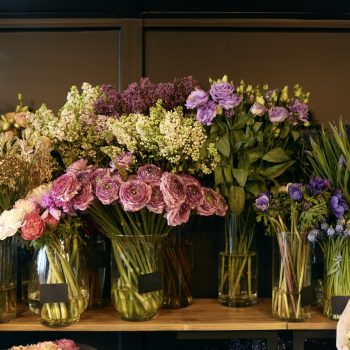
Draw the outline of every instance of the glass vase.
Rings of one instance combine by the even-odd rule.
[[[225,219],[225,250],[219,253],[218,299],[223,305],[233,307],[244,307],[256,304],[258,296],[257,290],[258,270],[258,262],[257,253],[251,249],[255,226],[255,219],[253,210],[249,210],[240,215],[236,215],[232,213],[228,214]]]
[[[301,322],[307,320],[310,316],[310,304],[304,303],[303,294],[311,284],[310,244],[306,234],[301,235],[288,232],[277,232],[274,237],[273,244],[272,293],[272,314],[275,319],[291,322]]]
[[[161,245],[164,235],[122,235],[111,238],[112,257],[111,278],[111,295],[112,303],[122,319],[130,321],[143,321],[156,318],[163,301],[163,287],[161,275]]]
[[[79,275],[74,266],[70,264],[69,257],[70,252],[66,250],[66,243],[52,236],[42,248],[35,250],[28,289],[29,309],[38,314],[40,323],[50,327],[59,327],[66,326],[79,321],[80,315],[86,308],[88,295],[85,289],[83,280],[77,276]]]
[[[191,290],[192,286],[192,243],[186,240],[182,242],[181,232],[174,232],[164,239],[162,250],[163,284],[164,296],[162,308],[180,308],[188,306],[192,303],[192,294]]]
[[[16,318],[17,296],[16,292],[17,276],[17,237],[8,237],[5,239],[0,241],[0,323],[4,323]]]

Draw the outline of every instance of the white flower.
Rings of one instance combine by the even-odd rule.
[[[13,209],[22,209],[24,212],[25,217],[26,215],[35,211],[38,207],[38,206],[33,200],[29,199],[19,199],[14,205]]]
[[[45,197],[50,191],[52,187],[52,182],[49,183],[41,185],[32,190],[27,196],[27,200],[29,200],[33,201],[41,206],[43,206],[43,201]]]
[[[18,230],[22,225],[24,218],[24,210],[22,209],[13,209],[9,210],[4,210],[0,216],[0,240],[3,240],[8,237],[15,235]]]

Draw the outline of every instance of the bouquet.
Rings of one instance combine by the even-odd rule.
[[[80,348],[73,340],[67,339],[60,339],[55,341],[50,341],[38,342],[40,343],[24,346],[14,346],[9,349],[10,350],[79,350]]]
[[[267,232],[275,237],[277,258],[274,262],[273,274],[274,272],[272,303],[272,312],[274,317],[282,320],[301,321],[308,317],[302,297],[302,290],[311,283],[309,273],[310,256],[309,242],[310,234],[318,224],[327,219],[330,214],[331,193],[329,189],[329,181],[318,178],[312,178],[306,186],[299,183],[291,183],[284,187],[280,187],[268,193],[262,193],[256,199],[255,204],[257,212],[257,221],[262,221],[267,228]]]
[[[226,304],[242,304],[247,305],[256,301],[256,292],[247,286],[254,285],[249,276],[247,282],[237,283],[245,274],[252,275],[242,264],[247,266],[250,262],[249,256],[252,245],[255,223],[255,217],[253,206],[255,196],[264,191],[272,184],[276,185],[278,180],[287,172],[298,174],[298,158],[301,153],[304,135],[309,125],[309,109],[308,105],[309,93],[304,93],[299,85],[295,85],[293,96],[289,95],[287,85],[282,89],[270,89],[267,84],[261,88],[246,84],[242,81],[236,88],[225,75],[221,80],[211,81],[209,93],[197,87],[189,96],[186,103],[187,108],[196,110],[196,118],[201,124],[209,126],[207,143],[213,143],[217,149],[220,157],[219,162],[214,171],[216,187],[228,202],[230,211],[226,217],[225,242],[225,248],[221,259],[229,259],[228,263],[221,261],[222,266],[228,265],[228,269],[221,269],[220,276],[219,299]],[[237,264],[235,257],[241,260]]]

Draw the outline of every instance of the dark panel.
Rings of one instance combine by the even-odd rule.
[[[23,94],[25,102],[29,103],[31,107],[38,107],[43,101],[55,111],[65,103],[67,93],[71,85],[81,86],[84,81],[93,84],[109,83],[118,86],[119,78],[119,30],[110,31],[56,32],[0,32],[0,112],[11,111],[16,104],[18,91]]]
[[[350,32],[263,32],[213,31],[200,30],[160,31],[147,31],[145,35],[145,75],[157,81],[171,80],[175,77],[191,74],[205,86],[209,77],[218,78],[228,73],[230,79],[238,82],[242,79],[254,84],[262,84],[268,81],[271,87],[278,87],[288,83],[291,87],[298,81],[307,90],[311,92],[311,106],[317,117],[323,122],[335,120],[342,114],[345,119],[350,120],[350,113],[347,101],[350,94]]]

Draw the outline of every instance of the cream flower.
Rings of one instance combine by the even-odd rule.
[[[24,213],[23,209],[13,209],[9,210],[4,210],[0,216],[0,240],[3,240],[8,237],[14,236],[18,230],[22,225],[24,217]]]

